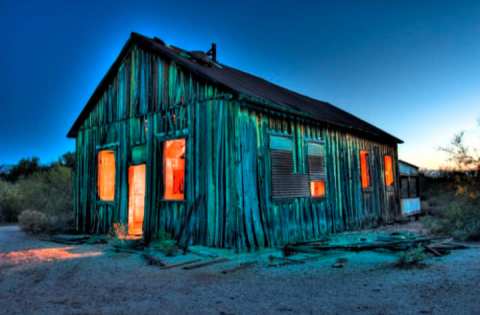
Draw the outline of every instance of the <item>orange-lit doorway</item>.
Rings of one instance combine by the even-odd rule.
[[[145,187],[146,179],[145,175],[146,171],[146,167],[145,163],[140,165],[129,166],[128,178],[129,186],[129,199],[128,222],[128,232],[129,236],[141,236],[143,233],[144,209],[145,201]]]

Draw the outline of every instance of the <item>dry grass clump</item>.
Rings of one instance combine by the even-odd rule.
[[[422,246],[418,246],[416,247],[411,249],[407,251],[401,253],[395,265],[396,267],[405,269],[414,268],[421,268],[426,267],[426,265],[423,261],[427,258],[427,256],[423,247]]]

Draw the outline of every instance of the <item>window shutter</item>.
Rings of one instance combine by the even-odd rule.
[[[308,196],[309,190],[308,177],[305,175],[293,174],[294,165],[293,156],[293,141],[290,137],[282,136],[272,136],[270,138],[271,167],[272,198],[286,198],[303,197]]]
[[[322,179],[326,176],[325,164],[324,145],[317,143],[308,143],[307,146],[308,163],[309,173],[311,179]]]
[[[307,142],[307,155],[308,167],[310,186],[310,196],[314,198],[321,198],[325,197],[326,189],[325,190],[326,181],[325,183],[326,171],[325,162],[324,145],[320,143],[312,142]]]

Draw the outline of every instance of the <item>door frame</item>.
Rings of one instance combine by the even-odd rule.
[[[147,167],[146,163],[140,163],[136,164],[131,164],[128,166],[127,173],[128,177],[127,181],[128,185],[127,204],[127,236],[140,236],[143,238],[145,230],[145,212],[146,196],[147,174]],[[131,185],[130,168],[138,167],[143,165],[144,169],[144,177],[145,183],[144,181],[143,199],[144,197],[143,204],[143,218],[142,223],[141,234],[137,233],[133,233],[130,231],[131,227],[131,210],[130,206],[131,192]],[[133,218],[133,213],[132,216]]]

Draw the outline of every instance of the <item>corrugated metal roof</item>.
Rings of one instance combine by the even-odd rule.
[[[133,43],[142,48],[168,59],[173,60],[194,74],[202,78],[236,93],[279,105],[293,113],[333,126],[339,127],[343,129],[356,131],[366,136],[392,143],[403,143],[399,139],[353,115],[329,103],[317,100],[300,94],[282,87],[258,77],[220,63],[206,63],[204,58],[199,58],[199,52],[192,53],[177,47],[167,45],[162,41],[155,38],[149,38],[133,32],[127,42],[112,66],[97,88],[68,133],[68,137],[75,137],[83,121],[96,104],[101,95],[117,72],[123,58]]]

